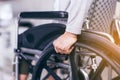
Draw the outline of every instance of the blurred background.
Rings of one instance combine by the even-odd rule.
[[[53,6],[53,1],[55,0],[0,0],[0,80],[13,80],[13,74],[12,69],[13,65],[13,61],[15,53],[14,54],[14,49],[16,46],[16,30],[18,26],[17,27],[18,16],[20,12],[25,11],[47,11],[52,10]]]

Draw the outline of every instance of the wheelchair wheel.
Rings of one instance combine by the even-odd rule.
[[[62,55],[56,54],[56,53],[53,48],[52,44],[46,48],[43,52],[42,54],[43,54],[40,58],[36,64],[35,68],[34,69],[33,75],[32,76],[32,80],[46,80],[51,76],[56,80],[67,80],[69,78],[69,74],[68,70],[69,66],[67,63],[67,56],[66,55]],[[65,60],[66,62],[64,62]]]
[[[75,46],[75,56],[72,57],[77,57],[72,60],[76,63],[79,80],[120,80],[120,54],[119,47],[107,39],[101,36],[91,33],[86,32],[82,32],[82,33],[79,37],[79,39]],[[51,63],[54,63],[51,67],[48,63],[50,61],[50,57],[55,53],[54,48],[49,46],[44,52],[43,50],[43,54],[34,68],[34,71],[32,76],[32,80],[48,80],[42,78],[42,73],[44,76],[43,70],[46,70],[48,74],[46,75],[51,75],[54,79],[55,80],[70,80],[72,79],[70,78],[75,76],[71,76],[72,71],[70,71],[70,64],[65,65],[67,66],[63,66],[67,63],[62,62],[63,65],[62,66],[58,65],[57,64],[57,68],[54,66],[56,66],[53,60]],[[56,73],[58,69],[61,69],[66,70],[66,75],[68,75],[64,78],[62,78]],[[84,75],[84,78],[79,77],[79,76]],[[79,75],[79,70],[81,74]],[[71,68],[75,68],[73,67],[71,66]],[[98,63],[95,62],[97,61]],[[96,58],[97,56],[97,60]],[[54,69],[56,68],[56,70]]]
[[[101,36],[91,33],[87,32],[83,32],[81,36],[80,35],[78,43],[76,43],[76,49],[77,49],[75,53],[76,55],[76,60],[77,58],[76,63],[78,68],[79,65],[79,69],[83,69],[88,75],[89,76],[89,80],[120,80],[120,61],[119,63],[120,57],[119,59],[120,55],[119,47],[107,39]]]

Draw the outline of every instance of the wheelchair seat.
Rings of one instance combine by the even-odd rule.
[[[24,47],[28,48],[35,49],[43,50],[46,45],[51,41],[52,41],[59,36],[64,33],[65,29],[65,25],[64,24],[56,23],[48,23],[50,24],[45,24],[33,27],[27,30],[21,34],[20,33],[18,40],[19,38],[18,43],[19,43],[18,46],[20,47]]]

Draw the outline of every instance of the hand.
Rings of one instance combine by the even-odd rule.
[[[77,40],[77,35],[73,34],[74,33],[65,32],[65,33],[56,39],[53,43],[54,48],[57,53],[66,54],[70,54],[74,47],[73,45],[74,45]]]

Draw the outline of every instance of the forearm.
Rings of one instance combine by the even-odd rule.
[[[87,13],[90,6],[93,0],[71,0],[71,3],[68,9],[67,10],[68,14],[69,13],[68,21],[66,25],[67,27],[66,26],[66,31],[72,33],[76,34],[80,34],[81,32],[82,26]]]

